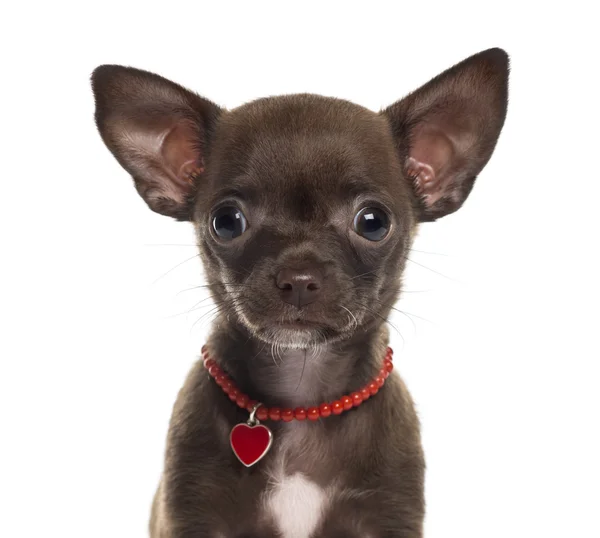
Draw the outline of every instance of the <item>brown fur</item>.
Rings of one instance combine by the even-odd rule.
[[[244,392],[270,406],[290,407],[316,405],[359,389],[378,372],[388,339],[385,321],[400,293],[402,272],[418,223],[439,218],[460,208],[492,153],[506,114],[508,61],[505,52],[493,48],[458,64],[403,100],[378,114],[346,101],[305,94],[262,99],[228,111],[156,75],[120,66],[102,66],[93,74],[97,123],[106,144],[134,179],[139,192],[154,211],[194,223],[210,289],[219,311],[208,343],[212,353]],[[327,492],[327,502],[313,538],[366,536],[418,538],[422,536],[424,464],[417,417],[410,397],[398,374],[392,375],[377,395],[355,410],[315,422],[269,423],[276,440],[269,454],[254,467],[247,469],[237,461],[228,444],[231,426],[248,419],[248,413],[235,407],[197,362],[177,398],[169,430],[163,477],[154,502],[149,530],[153,538],[247,537],[280,537],[277,525],[261,503],[274,475],[300,473]],[[282,300],[276,274],[286,268],[320,275],[318,300],[299,307]],[[369,241],[352,230],[353,217],[364,204],[384,210],[391,218],[390,232],[382,241]],[[248,230],[230,242],[217,238],[211,226],[211,214],[227,201],[242,210],[249,224]],[[281,323],[299,323],[303,330],[286,330]]]

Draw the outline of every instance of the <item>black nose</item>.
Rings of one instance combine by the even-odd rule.
[[[313,302],[318,298],[323,282],[323,277],[321,271],[315,268],[295,269],[287,268],[280,270],[276,278],[277,287],[281,290],[281,296],[284,301],[300,308]]]

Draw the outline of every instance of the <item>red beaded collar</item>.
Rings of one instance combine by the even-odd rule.
[[[203,346],[202,351],[203,363],[209,374],[228,396],[233,401],[241,408],[246,409],[250,414],[249,420],[245,423],[237,424],[232,430],[230,436],[230,443],[233,451],[242,464],[249,467],[261,460],[269,450],[272,444],[273,436],[271,430],[259,422],[267,420],[289,422],[293,420],[303,421],[308,418],[313,421],[342,413],[358,406],[378,392],[393,369],[393,350],[388,346],[382,367],[375,378],[361,389],[332,402],[306,408],[301,406],[295,409],[274,407],[268,408],[258,401],[252,400],[245,394],[239,390],[233,381],[227,376],[210,355],[207,346]]]

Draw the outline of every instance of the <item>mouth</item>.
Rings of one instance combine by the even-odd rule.
[[[325,324],[314,321],[298,318],[297,319],[280,322],[277,325],[278,328],[295,330],[304,331],[313,329],[324,328]]]
[[[275,342],[282,346],[297,349],[304,349],[318,345],[323,345],[341,340],[347,337],[350,334],[342,329],[336,328],[330,324],[320,321],[298,318],[294,318],[269,324],[255,333],[260,339],[268,343]]]

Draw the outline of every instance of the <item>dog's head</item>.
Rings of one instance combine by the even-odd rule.
[[[383,321],[399,293],[401,274],[417,223],[434,220],[459,209],[472,189],[475,179],[491,156],[505,119],[507,101],[508,57],[501,49],[490,49],[457,64],[405,98],[377,114],[347,101],[304,94],[260,99],[229,111],[155,74],[119,66],[100,66],[93,74],[97,124],[105,144],[134,179],[137,190],[152,210],[178,219],[193,221],[212,292],[222,311],[261,340],[290,347],[301,347],[343,339]]]

